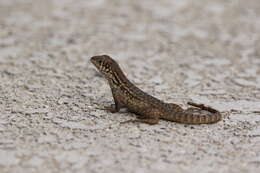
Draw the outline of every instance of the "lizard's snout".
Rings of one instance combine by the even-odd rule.
[[[97,58],[98,57],[94,56],[90,58],[90,62],[96,66],[98,65],[97,61],[98,63],[97,59]]]

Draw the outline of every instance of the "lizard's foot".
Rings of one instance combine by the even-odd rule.
[[[144,123],[152,125],[157,124],[159,121],[159,119],[136,119],[134,120],[130,120],[119,123],[121,124],[130,123],[141,122],[139,123]]]
[[[111,106],[97,107],[97,109],[104,110],[106,110],[112,113],[118,112],[118,111],[113,103]]]

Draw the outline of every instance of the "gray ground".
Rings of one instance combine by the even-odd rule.
[[[236,0],[232,1],[222,0],[198,0],[194,1],[180,0],[124,0],[43,0],[0,0],[0,7],[0,173],[36,172],[105,172],[119,173],[124,172],[199,172],[203,173],[210,172],[243,173],[260,171],[260,111],[260,99],[260,4],[258,0]],[[133,124],[120,125],[119,122],[135,118],[133,114],[124,112],[113,114],[95,108],[99,106],[112,104],[112,99],[109,87],[89,62],[89,57],[101,54],[108,54],[116,59],[133,82],[147,92],[165,101],[181,104],[185,108],[187,100],[209,105],[223,111],[224,121],[211,125],[189,126],[172,122],[160,121],[159,125]]]

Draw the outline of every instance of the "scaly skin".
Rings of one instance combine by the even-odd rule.
[[[158,123],[159,119],[163,119],[180,123],[191,124],[206,124],[218,122],[221,118],[220,112],[210,107],[199,104],[188,102],[189,105],[196,107],[197,108],[189,108],[185,110],[179,106],[175,104],[171,103],[166,103],[144,92],[131,83],[126,77],[117,63],[110,57],[106,55],[99,56],[95,56],[91,58],[91,61],[101,73],[107,79],[111,89],[114,100],[114,104],[109,107],[103,108],[113,113],[118,112],[122,108],[126,108],[130,111],[138,115],[139,119],[131,120],[122,123],[135,122],[140,122],[149,124],[153,125]]]

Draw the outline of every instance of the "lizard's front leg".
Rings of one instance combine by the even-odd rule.
[[[112,91],[112,95],[114,100],[114,104],[112,104],[109,106],[105,106],[102,108],[99,109],[110,111],[108,112],[114,113],[119,112],[120,108],[121,108],[123,107],[118,97],[121,95],[118,96],[118,92],[120,92],[116,89],[112,88],[111,91]]]
[[[112,113],[115,113],[119,111],[121,107],[119,103],[118,104],[117,100],[114,99],[115,103],[116,104],[111,104],[110,106],[98,107],[98,109],[105,110],[106,110]]]
[[[115,104],[111,104],[110,106],[106,106],[104,107],[105,109],[106,110],[112,113],[114,113],[119,112],[119,111],[121,107],[117,100],[114,98],[114,100]]]

